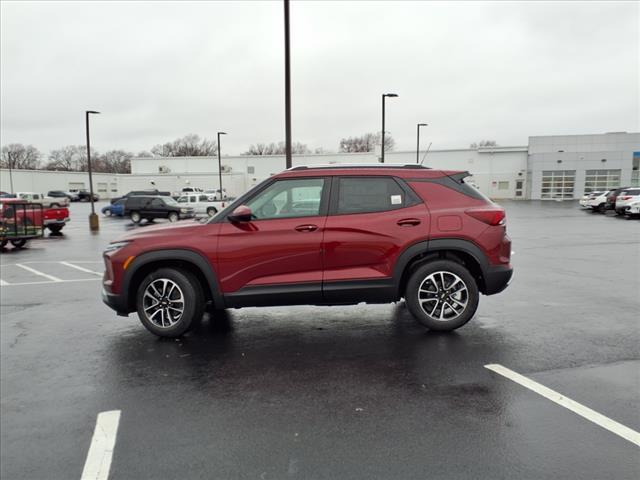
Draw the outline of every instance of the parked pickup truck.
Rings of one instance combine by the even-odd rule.
[[[70,202],[68,197],[61,198],[59,197],[50,197],[46,196],[41,193],[33,192],[16,192],[16,198],[29,202],[41,204],[43,208],[56,207],[65,207],[69,205]]]
[[[59,233],[62,229],[70,220],[69,210],[65,206],[60,208],[48,208],[43,211],[43,225],[50,230],[51,233]]]
[[[194,209],[195,215],[205,215],[212,216],[227,206],[228,202],[215,200],[215,196],[204,193],[188,193],[181,196],[176,200],[182,206],[188,206]]]

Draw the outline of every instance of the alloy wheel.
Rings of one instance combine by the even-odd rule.
[[[161,328],[170,328],[180,321],[184,312],[185,305],[183,292],[175,282],[166,278],[160,278],[153,281],[146,287],[143,298],[143,306],[144,312],[150,322]]]
[[[445,271],[439,271],[431,274],[424,279],[419,286],[418,295],[419,304],[424,313],[436,321],[449,321],[457,319],[466,309],[469,298],[469,293],[465,282],[457,275],[451,272]]]

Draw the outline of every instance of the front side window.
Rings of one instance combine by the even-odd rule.
[[[342,214],[365,213],[385,211],[404,208],[406,200],[404,191],[394,179],[389,177],[344,177],[339,179],[337,213]]]
[[[302,217],[319,215],[322,196],[325,185],[325,179],[302,179],[280,180],[276,181],[264,190],[248,201],[246,205],[251,209],[255,220],[268,219]]]
[[[188,201],[188,197],[184,196],[180,197],[179,198],[177,201],[180,203],[187,203]]]
[[[162,199],[154,198],[151,202],[151,207],[156,208],[160,208],[164,206]]]

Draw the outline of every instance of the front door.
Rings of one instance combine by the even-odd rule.
[[[326,218],[330,182],[323,178],[298,178],[292,179],[278,179],[266,186],[244,203],[252,210],[253,218],[250,222],[236,223],[226,220],[221,224],[217,252],[218,271],[221,288],[227,306],[247,306],[312,303],[321,301],[322,287],[322,253],[321,248]]]

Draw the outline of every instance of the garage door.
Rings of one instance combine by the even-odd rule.
[[[541,199],[572,199],[574,195],[575,174],[575,170],[554,170],[552,171],[543,171],[541,191]]]

